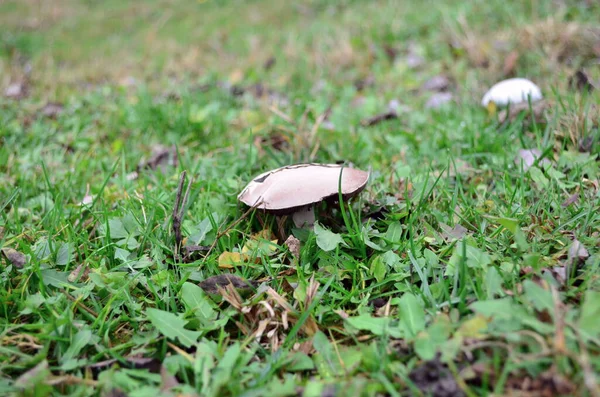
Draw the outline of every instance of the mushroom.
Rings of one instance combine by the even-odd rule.
[[[312,227],[315,221],[314,205],[327,199],[338,197],[340,187],[343,199],[348,199],[360,193],[366,185],[369,178],[369,173],[364,171],[335,164],[299,164],[278,168],[259,175],[248,184],[238,196],[238,200],[249,206],[279,215],[285,215],[292,214],[292,219],[297,227],[307,226]]]
[[[482,105],[487,107],[491,101],[498,106],[507,106],[509,103],[515,105],[523,102],[527,102],[529,97],[533,103],[543,98],[540,88],[528,79],[520,78],[511,78],[497,83],[490,88],[484,96],[482,100]]]

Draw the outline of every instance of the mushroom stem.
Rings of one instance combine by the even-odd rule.
[[[313,228],[315,221],[314,207],[311,205],[300,208],[298,211],[297,211],[292,214],[292,218],[296,227],[301,228]]]

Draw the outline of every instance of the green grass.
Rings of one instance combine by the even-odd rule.
[[[598,184],[599,91],[582,92],[569,88],[568,79],[579,68],[598,79],[595,25],[600,9],[585,2],[462,2],[312,1],[290,4],[264,1],[188,2],[79,2],[63,0],[46,6],[32,1],[0,3],[0,88],[26,79],[30,95],[22,100],[0,98],[0,392],[18,395],[145,395],[165,393],[208,396],[235,395],[441,395],[441,388],[470,395],[503,395],[517,391],[561,395],[597,395],[600,365],[599,284],[600,196]],[[372,172],[367,189],[350,204],[320,206],[316,231],[293,229],[291,222],[248,210],[235,199],[252,177],[269,169],[295,163],[340,161]],[[504,78],[505,58],[515,50],[519,56],[512,73],[533,79],[543,89],[547,105],[544,122],[535,122],[527,114],[502,124],[478,103],[489,85]],[[183,218],[184,256],[176,256],[172,219],[181,172],[186,171],[191,187]],[[419,89],[424,82],[440,73],[450,78],[454,101],[436,110],[423,106],[433,93]],[[206,293],[198,285],[222,273],[257,282],[251,291]],[[393,98],[403,105],[398,118],[365,128],[360,121],[384,111]],[[273,91],[279,106],[251,93],[232,95],[230,84],[247,87],[259,82]],[[529,171],[514,163],[520,149],[539,149],[551,165],[538,161]],[[153,170],[144,168],[158,146],[175,149],[177,164],[166,161]],[[59,101],[64,109],[55,117],[43,116],[42,108],[48,101]],[[297,257],[283,242],[292,234],[302,242]],[[249,256],[225,268],[225,256],[243,251]],[[412,69],[405,59],[412,50],[426,61]],[[587,136],[593,140],[587,153],[577,150]],[[370,79],[373,83],[358,91],[356,81]],[[206,247],[187,256],[185,245]],[[385,54],[388,47],[398,52],[394,60]],[[262,67],[271,56],[276,60],[272,68]]]

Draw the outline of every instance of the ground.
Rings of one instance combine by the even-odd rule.
[[[600,395],[599,202],[600,5],[593,1],[358,1],[144,1],[7,0],[0,3],[0,318],[0,392],[26,396],[267,395],[335,396],[340,395]],[[351,202],[322,204],[317,210],[318,222],[312,230],[294,228],[290,219],[253,211],[237,201],[237,195],[254,176],[276,167],[303,162],[341,163],[371,172],[367,188]],[[540,86],[545,100],[508,110],[480,105],[483,94],[495,83],[509,77],[527,77]]]

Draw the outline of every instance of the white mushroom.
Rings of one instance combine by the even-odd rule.
[[[347,199],[361,192],[364,188],[369,178],[369,173],[364,171],[335,164],[299,164],[279,168],[261,174],[253,179],[238,196],[239,200],[249,206],[279,215],[292,214],[292,219],[297,227],[312,227],[315,221],[313,205],[330,198],[337,198],[339,191],[341,173],[341,191],[343,198]]]
[[[509,104],[515,105],[523,102],[527,102],[530,97],[532,103],[543,98],[540,88],[528,79],[520,78],[511,78],[497,83],[491,87],[482,99],[482,105],[487,107],[490,102],[494,103],[498,106],[505,106]]]

